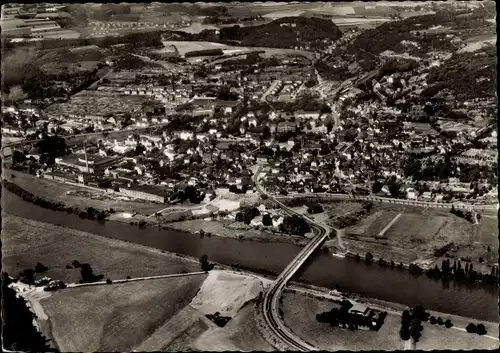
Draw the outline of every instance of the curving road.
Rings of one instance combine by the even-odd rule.
[[[256,187],[259,193],[265,195],[288,213],[302,216],[309,224],[316,234],[312,239],[299,253],[278,277],[269,290],[265,294],[263,302],[263,309],[264,319],[276,336],[278,337],[291,348],[298,351],[310,351],[317,350],[317,348],[304,341],[289,330],[279,318],[278,302],[282,291],[286,284],[313,253],[327,238],[329,234],[329,229],[321,225],[317,224],[310,218],[299,214],[271,196],[266,193],[259,183],[259,176],[263,167],[259,167],[254,176]]]

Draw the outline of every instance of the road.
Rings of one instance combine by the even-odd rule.
[[[205,275],[207,272],[191,272],[189,273],[183,273],[177,274],[163,275],[143,277],[139,277],[127,279],[113,280],[112,283],[123,283],[141,281],[146,280],[150,280],[166,278],[172,278],[189,276],[198,275]],[[67,284],[67,288],[71,288],[88,286],[107,285],[106,281],[98,281],[100,282],[84,283],[71,283]]]
[[[311,218],[301,215],[289,208],[273,197],[268,195],[259,183],[259,177],[263,167],[259,167],[254,176],[256,187],[259,193],[267,196],[289,214],[293,214],[301,216],[307,221],[316,234],[311,240],[288,265],[265,294],[263,302],[263,309],[264,319],[274,333],[278,337],[292,349],[299,351],[306,351],[317,350],[317,348],[304,341],[289,330],[284,324],[279,317],[278,302],[282,291],[286,284],[313,253],[326,240],[329,235],[329,229],[321,225],[315,223]]]
[[[261,100],[263,102],[267,101],[266,100],[266,98],[275,87],[276,89],[276,87],[280,81],[281,80],[274,80],[271,85],[267,91],[262,95]]]
[[[472,208],[476,210],[496,210],[498,206],[497,202],[489,204],[468,204],[460,202],[454,203],[445,203],[421,201],[407,200],[374,196],[353,196],[346,194],[324,193],[301,193],[287,196],[277,196],[278,199],[296,198],[313,197],[311,198],[317,197],[322,198],[344,200],[348,199],[368,201],[372,201],[405,205],[436,208],[450,208],[452,207],[465,209]]]

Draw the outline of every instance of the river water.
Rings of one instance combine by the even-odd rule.
[[[376,264],[368,265],[350,258],[339,258],[327,253],[319,252],[312,256],[304,268],[297,275],[298,279],[303,279],[315,285],[331,288],[339,286],[341,290],[387,301],[410,305],[421,304],[428,309],[483,320],[498,321],[498,289],[491,286],[469,285],[453,283],[446,284],[439,280],[430,279],[424,275],[416,278],[406,271],[380,267]],[[292,244],[275,242],[267,243],[218,237],[203,237],[185,232],[161,230],[155,227],[140,228],[122,222],[108,221],[103,224],[90,220],[82,219],[75,215],[41,208],[25,201],[13,194],[3,189],[2,209],[14,215],[43,222],[55,224],[95,234],[132,242],[176,253],[197,257],[207,253],[209,260],[229,265],[238,265],[258,269],[263,269],[277,273],[281,272],[292,259],[297,255],[301,248]]]

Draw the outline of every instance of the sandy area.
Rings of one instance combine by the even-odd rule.
[[[204,331],[211,327],[217,326],[213,323],[197,310],[188,305],[179,312],[155,331],[154,333],[134,349],[134,351],[163,351],[168,347],[172,346],[177,340],[177,346],[182,338],[183,334],[190,331],[193,326],[201,326]],[[193,338],[193,332],[191,332],[190,338]],[[181,349],[186,347],[177,347]]]
[[[221,316],[225,316],[234,317],[242,306],[250,300],[255,299],[263,289],[262,285],[260,280],[249,276],[243,276],[221,271],[211,271],[208,277],[191,303],[191,306],[204,314],[213,314],[218,311]]]
[[[246,304],[233,319],[228,322],[224,328],[215,326],[209,329],[202,334],[192,343],[192,347],[201,351],[274,351],[274,348],[261,336],[255,319],[256,311],[254,302],[253,301]]]

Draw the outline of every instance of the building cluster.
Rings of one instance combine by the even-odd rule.
[[[67,19],[71,17],[69,13],[59,11],[57,6],[52,8],[38,7],[29,10],[25,10],[21,7],[8,7],[2,6],[1,15],[0,26],[2,30],[2,35],[15,42],[24,41],[33,41],[47,39],[56,39],[79,38],[81,33],[73,30],[67,30],[62,27],[55,21],[61,19]]]

